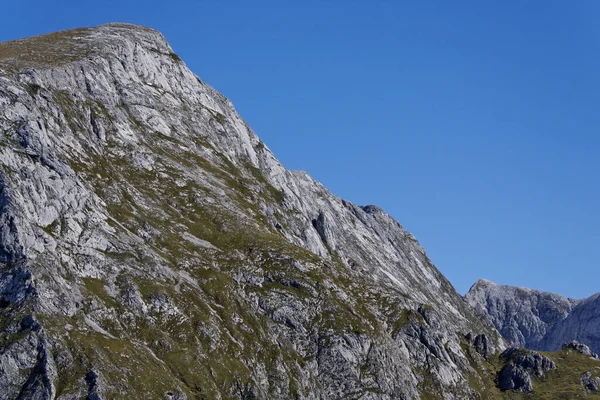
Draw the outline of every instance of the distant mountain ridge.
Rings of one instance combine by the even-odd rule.
[[[596,294],[582,300],[566,298],[560,295],[527,288],[496,284],[488,280],[482,279],[474,284],[465,296],[466,301],[477,310],[484,319],[488,319],[511,345],[537,350],[548,351],[558,351],[563,344],[575,340],[587,344],[595,352],[600,352],[600,294]]]

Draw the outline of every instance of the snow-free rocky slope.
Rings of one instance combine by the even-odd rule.
[[[501,285],[483,279],[476,282],[465,296],[466,300],[485,318],[489,319],[509,343],[514,346],[545,351],[559,351],[565,343],[575,340],[586,344],[595,352],[600,352],[600,294],[596,294],[583,300],[569,299],[556,294],[524,288]]]
[[[482,322],[434,266],[414,237],[376,206],[358,207],[335,196],[304,172],[286,170],[236,112],[230,102],[188,70],[159,32],[136,25],[110,24],[94,28],[73,30],[0,44],[0,399],[116,399],[252,398],[351,399],[485,398],[485,392],[493,389],[493,373],[484,357],[505,347],[496,329]]]

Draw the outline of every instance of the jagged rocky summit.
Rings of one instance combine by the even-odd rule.
[[[111,24],[98,27],[66,31],[0,44],[0,399],[229,398],[365,399],[482,398],[493,388],[494,369],[485,358],[505,348],[504,341],[492,326],[484,324],[433,265],[415,238],[385,212],[374,206],[359,207],[337,197],[304,172],[286,170],[237,113],[230,102],[191,72],[158,31],[134,25]]]
[[[525,288],[499,285],[487,280],[482,279],[475,283],[466,295],[466,299],[484,319],[490,321],[510,344],[514,346],[545,351],[556,351],[561,349],[566,342],[578,341],[588,346],[595,352],[600,351],[600,306],[599,293],[583,300],[574,300],[556,294]]]

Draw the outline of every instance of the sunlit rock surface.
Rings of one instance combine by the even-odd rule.
[[[364,399],[479,398],[495,384],[485,376],[485,357],[504,348],[503,340],[492,326],[483,324],[431,262],[414,237],[377,206],[360,207],[338,198],[304,172],[286,170],[235,111],[231,102],[190,72],[159,32],[135,25],[111,24],[0,44],[0,399],[235,398]]]
[[[561,349],[566,342],[577,341],[589,346],[594,352],[600,351],[600,301],[597,294],[583,300],[568,299],[559,295],[525,288],[501,285],[485,280],[480,280],[473,285],[465,297],[484,319],[491,321],[498,330],[510,344],[514,346],[546,351],[556,351]]]

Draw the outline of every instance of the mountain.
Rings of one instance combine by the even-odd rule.
[[[565,343],[574,340],[581,342],[589,346],[596,353],[600,352],[600,294],[595,294],[585,299],[578,301],[576,305],[568,316],[564,319],[557,323],[545,338],[542,344],[545,348],[551,351],[559,348]]]
[[[599,293],[583,300],[576,300],[565,298],[559,295],[525,288],[501,285],[485,280],[479,280],[471,288],[465,297],[468,303],[472,305],[477,311],[492,323],[509,343],[514,346],[545,351],[557,351],[566,343],[574,340],[587,344],[595,352],[600,352],[600,306]]]
[[[498,285],[490,281],[482,279],[476,282],[465,296],[468,303],[485,316],[490,318],[493,324],[508,342],[517,347],[526,347],[531,349],[546,350],[541,344],[549,331],[560,321],[565,320],[577,302],[555,294],[543,292],[526,288]]]
[[[223,398],[372,399],[481,398],[494,387],[494,367],[485,359],[506,346],[495,328],[482,322],[431,262],[420,244],[397,222],[377,206],[359,207],[334,195],[304,172],[286,170],[239,116],[230,101],[193,74],[157,30],[124,23],[59,32],[0,44],[0,399]]]

